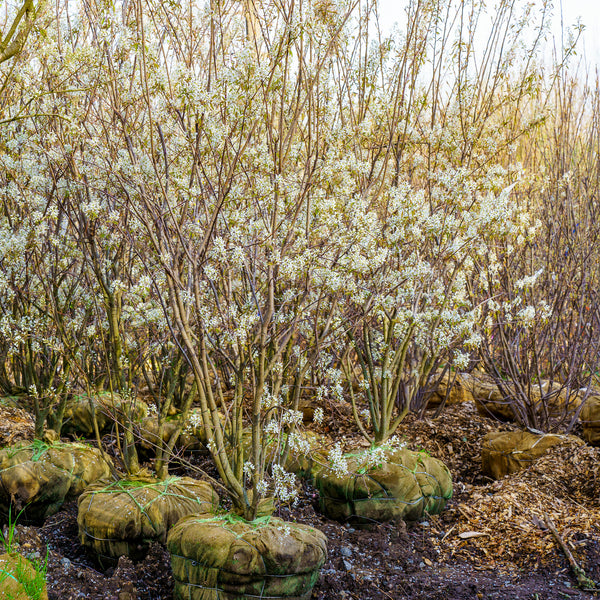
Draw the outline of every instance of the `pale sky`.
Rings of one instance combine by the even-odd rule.
[[[597,0],[568,0],[561,2],[557,1],[555,4],[555,18],[554,29],[557,33],[560,32],[560,10],[562,5],[563,21],[565,26],[569,26],[576,22],[579,16],[585,27],[583,35],[584,47],[581,52],[585,51],[585,55],[588,63],[600,66],[600,2]]]
[[[552,29],[557,39],[557,47],[560,47],[561,20],[560,15],[562,10],[564,28],[574,26],[579,16],[585,27],[583,39],[578,48],[578,56],[585,56],[587,64],[593,70],[595,66],[600,66],[600,0],[555,0],[554,5]],[[406,0],[379,0],[381,19],[381,23],[391,26],[396,22],[402,24],[404,20],[403,8],[406,4]],[[489,1],[488,6],[492,7],[494,3]]]

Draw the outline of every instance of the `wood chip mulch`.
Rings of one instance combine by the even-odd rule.
[[[549,517],[581,566],[600,575],[600,448],[567,440],[553,448],[526,470],[495,482],[481,472],[481,440],[487,432],[518,430],[514,424],[499,422],[479,414],[472,402],[462,404],[447,407],[436,420],[427,415],[419,421],[410,414],[402,423],[398,433],[411,449],[423,449],[444,462],[451,470],[455,483],[454,498],[440,515],[428,517],[428,536],[441,564],[462,559],[483,570],[493,568],[506,573],[521,569],[536,572],[538,568],[562,564],[565,557],[551,531],[546,527],[545,516]]]
[[[533,570],[554,561],[561,551],[555,537],[545,524],[548,516],[583,569],[599,566],[587,564],[587,550],[591,547],[600,548],[600,449],[566,443],[555,447],[525,471],[505,477],[501,480],[485,485],[459,484],[455,499],[441,516],[431,517],[432,526],[444,534],[433,538],[442,560],[461,558],[488,568],[495,567],[502,570],[504,566]]]
[[[21,441],[29,441],[33,440],[35,423],[33,418],[28,412],[16,407],[0,405],[0,447],[8,446]]]

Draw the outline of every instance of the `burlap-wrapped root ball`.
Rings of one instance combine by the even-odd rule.
[[[313,483],[318,473],[328,466],[328,462],[327,455],[332,445],[331,440],[325,436],[315,432],[307,430],[296,433],[299,442],[291,445],[285,464],[285,470],[292,473]]]
[[[95,412],[100,433],[112,427],[115,421],[121,424],[126,422],[126,414],[131,413],[134,422],[138,422],[148,415],[148,406],[141,400],[122,399],[118,394],[107,392],[100,392],[90,398],[86,395],[77,396],[68,402],[64,414],[63,432],[70,433],[72,432],[90,437],[94,435],[93,412]]]
[[[506,398],[496,384],[493,378],[483,373],[466,373],[462,375],[462,381],[464,386],[471,393],[477,409],[480,414],[487,417],[493,417],[503,421],[510,421],[514,420],[514,413],[512,409],[512,405],[514,401],[514,384],[507,382],[505,385],[505,389],[509,395]]]
[[[331,518],[342,521],[350,521],[363,524],[400,519],[417,520],[426,513],[433,514],[441,512],[452,495],[452,479],[448,468],[440,461],[424,453],[401,448],[382,452],[380,460],[373,462],[369,456],[364,456],[372,450],[347,456],[348,474],[343,474],[331,468],[319,470],[315,477],[315,485],[319,489],[321,510]]]
[[[325,534],[311,527],[300,524],[286,522],[274,517],[266,517],[250,522],[231,516],[195,515],[184,518],[173,527],[168,537],[167,546],[170,553],[175,584],[174,599],[179,600],[237,600],[251,598],[306,600],[311,596],[312,590],[327,555]]]
[[[136,560],[144,557],[152,540],[165,543],[168,531],[179,519],[190,514],[201,513],[217,509],[219,502],[218,495],[209,483],[186,477],[172,477],[162,481],[147,477],[133,477],[116,481],[101,481],[88,487],[80,497],[78,505],[78,525],[80,542],[94,552],[102,565],[111,566],[119,556],[125,555]]]
[[[186,423],[179,434],[174,447],[175,451],[193,452],[202,453],[208,453],[206,437],[202,423],[199,409],[195,409],[190,412]],[[137,435],[139,436],[141,448],[151,454],[155,453],[156,449],[160,444],[158,416],[149,416],[142,420],[137,430]],[[164,424],[162,438],[163,443],[168,443],[174,433],[181,423],[181,414],[166,417]]]
[[[26,507],[22,519],[33,520],[41,520],[57,512],[65,500],[79,495],[90,483],[109,476],[111,469],[109,464],[98,449],[79,443],[60,443],[48,444],[38,441],[28,445],[18,445],[0,450],[0,514],[8,515],[11,504],[14,512]]]
[[[502,392],[492,377],[481,373],[461,374],[461,379],[464,386],[472,395],[479,413],[484,416],[491,416],[503,421],[515,421],[515,414],[513,407],[515,402],[520,402],[515,383],[508,381],[503,383],[503,390]],[[555,381],[544,380],[537,384],[532,385],[528,391],[530,408],[539,416],[546,415],[552,418],[563,418],[567,415],[573,413],[581,404],[581,394],[575,390],[569,390],[563,385]]]
[[[472,391],[467,387],[467,383],[459,372],[458,374],[446,372],[442,378],[438,381],[435,389],[432,393],[428,401],[427,408],[437,408],[443,402],[448,406],[462,404],[468,402],[472,402],[474,399]]]
[[[34,598],[37,600],[48,600],[46,581],[43,573],[36,571],[35,566],[25,558],[19,554],[12,553],[0,555],[0,600],[30,600]]]
[[[590,444],[596,446],[600,446],[600,395],[594,394],[587,399],[580,413],[580,418],[583,428],[583,438]]]
[[[525,431],[516,432],[491,432],[485,435],[482,440],[482,469],[483,473],[493,478],[498,479],[528,467],[551,447],[566,442],[580,444],[584,442],[573,436],[545,434],[537,434]]]
[[[293,473],[310,481],[314,476],[315,471],[327,465],[327,452],[331,444],[330,440],[321,434],[307,430],[296,430],[292,433],[285,433],[269,441],[264,447],[264,457],[265,463],[270,470],[274,464],[281,464],[287,472]],[[250,431],[244,431],[242,442],[246,457],[252,454],[252,440]]]

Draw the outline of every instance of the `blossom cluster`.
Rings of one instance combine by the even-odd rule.
[[[547,303],[495,302],[494,291],[512,254],[533,239],[540,225],[528,209],[512,200],[521,165],[494,164],[492,159],[503,143],[492,118],[483,131],[465,122],[460,103],[448,100],[440,122],[422,108],[435,101],[417,79],[411,83],[421,105],[398,93],[399,55],[410,50],[395,39],[352,47],[362,22],[350,2],[265,3],[249,16],[242,6],[210,12],[199,2],[166,3],[150,0],[139,18],[111,3],[97,3],[88,12],[67,7],[50,18],[45,38],[31,47],[2,106],[0,250],[0,345],[5,363],[0,383],[6,390],[54,390],[53,395],[85,384],[124,391],[148,386],[163,418],[172,404],[188,407],[194,397],[201,406],[219,473],[241,499],[237,481],[267,493],[265,448],[273,439],[299,453],[306,450],[295,432],[302,424],[299,402],[311,382],[318,403],[352,397],[355,415],[367,437],[374,428],[376,442],[385,441],[440,365],[464,369],[486,333],[486,319],[517,319],[528,325],[549,316]],[[274,492],[285,500],[293,497],[293,480],[277,465],[270,467]],[[536,283],[539,273],[523,275],[514,288],[523,294]],[[336,446],[329,456],[335,471],[344,474],[343,450]],[[240,444],[247,423],[251,426],[251,450]],[[477,91],[468,81],[460,92],[475,102]],[[366,454],[368,468],[383,458],[375,451]],[[192,413],[188,431],[201,426],[199,413]],[[323,421],[323,408],[316,408],[314,421]],[[465,147],[473,164],[463,164]]]

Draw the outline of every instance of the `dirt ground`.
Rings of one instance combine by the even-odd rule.
[[[488,431],[511,428],[479,415],[471,403],[447,408],[437,420],[406,418],[400,432],[410,448],[424,450],[448,464],[454,478],[454,495],[442,515],[432,516],[415,523],[386,523],[360,528],[330,520],[318,512],[318,491],[303,483],[297,506],[280,508],[280,517],[318,527],[327,535],[329,556],[314,590],[314,599],[394,600],[441,599],[557,600],[600,597],[600,593],[578,589],[573,570],[549,525],[553,525],[567,549],[588,578],[600,582],[600,448],[568,444],[555,447],[529,469],[495,482],[482,475],[480,463],[480,440]],[[154,544],[145,560],[135,564],[123,557],[115,568],[103,573],[79,544],[77,537],[77,503],[71,502],[40,526],[17,526],[18,551],[31,558],[46,559],[49,600],[171,600],[173,587],[167,551],[159,544]],[[335,428],[342,420],[333,414],[325,428],[333,438],[344,438],[349,447],[358,442],[351,432]]]

